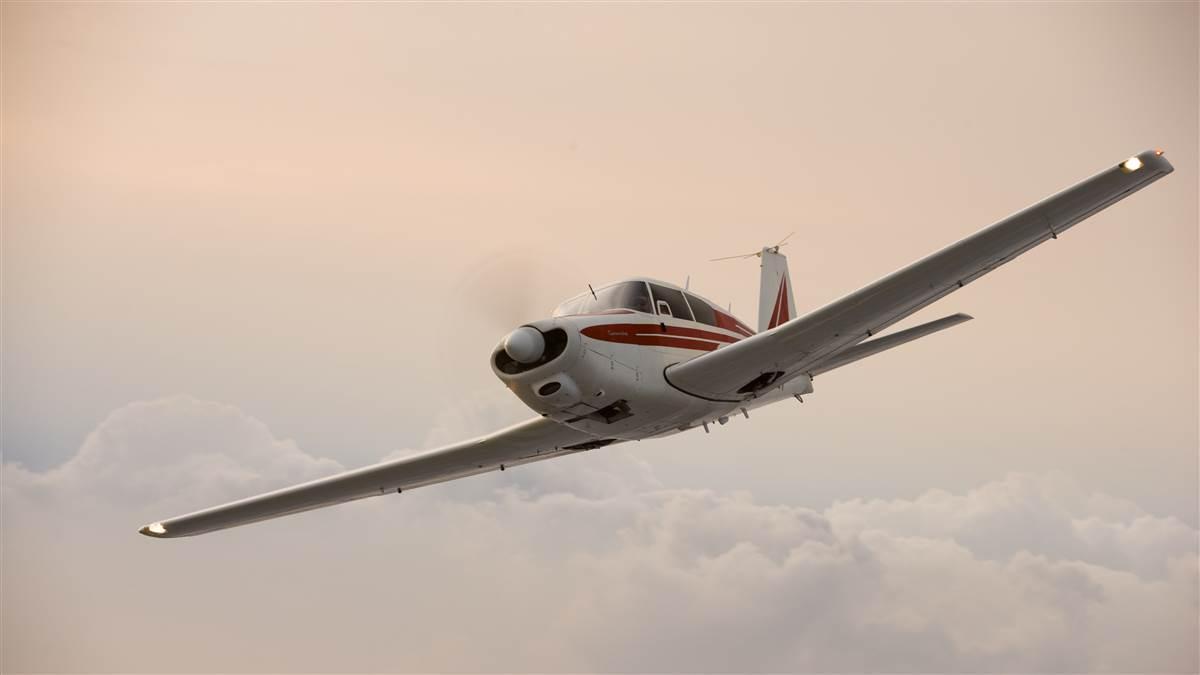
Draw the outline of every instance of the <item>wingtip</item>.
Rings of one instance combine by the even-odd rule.
[[[1155,171],[1161,174],[1171,174],[1174,170],[1173,165],[1169,162],[1165,156],[1165,152],[1161,147],[1150,150],[1146,150],[1131,157],[1118,165],[1125,174],[1133,173],[1145,166],[1149,166]]]
[[[143,535],[154,538],[165,538],[167,535],[167,531],[164,525],[160,522],[155,522],[144,526],[139,529],[138,532]]]

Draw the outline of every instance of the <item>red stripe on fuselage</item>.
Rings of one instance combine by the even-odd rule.
[[[712,351],[718,348],[718,343],[688,338],[674,337],[665,334],[647,335],[612,336],[595,338],[603,341],[644,346],[656,346],[705,351]]]
[[[584,336],[602,341],[629,344],[672,347],[708,351],[716,350],[718,343],[736,343],[740,338],[720,333],[695,328],[666,325],[664,332],[662,324],[608,324],[586,327],[581,332]]]
[[[734,332],[739,333],[746,337],[750,337],[754,334],[751,330],[734,317],[714,308],[714,311],[718,327]]]

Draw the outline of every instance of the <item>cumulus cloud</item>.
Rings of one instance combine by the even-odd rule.
[[[87,437],[79,451],[64,464],[44,473],[33,473],[11,464],[4,465],[5,478],[11,488],[20,483],[24,494],[40,495],[49,493],[86,495],[128,504],[169,504],[200,500],[229,499],[339,472],[344,468],[334,460],[314,458],[300,450],[293,441],[276,439],[265,424],[232,406],[180,396],[133,403],[113,412]]]
[[[1196,530],[1174,517],[1154,517],[1131,502],[1084,490],[1078,484],[1061,474],[1034,476],[1013,474],[958,496],[934,489],[912,500],[859,500],[837,503],[827,512],[833,525],[845,535],[876,529],[898,536],[954,540],[982,558],[1001,561],[1023,551],[1031,551],[1055,560],[1079,560],[1114,569],[1134,572],[1149,579],[1166,575],[1168,560],[1196,552]]]
[[[1065,476],[1008,475],[959,495],[933,489],[911,500],[850,500],[819,510],[757,501],[753,495],[665,487],[633,446],[617,446],[509,471],[193,539],[152,541],[133,534],[149,505],[194,508],[339,469],[335,462],[313,458],[234,408],[183,397],[128,406],[108,417],[70,462],[44,475],[4,466],[6,564],[3,573],[4,670],[331,670],[1054,671],[1197,671],[1197,531],[1174,518],[1155,516],[1128,501],[1086,490]]]

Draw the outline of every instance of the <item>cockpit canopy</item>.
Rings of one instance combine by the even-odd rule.
[[[646,283],[641,281],[626,281],[605,286],[595,290],[595,296],[590,291],[566,301],[558,306],[553,313],[554,317],[570,315],[598,313],[615,309],[626,309],[647,313],[653,313],[651,298]]]
[[[594,295],[590,292],[581,294],[559,305],[552,315],[556,317],[583,314],[591,314],[620,309],[693,321],[742,333],[747,335],[752,334],[747,327],[730,315],[714,307],[707,301],[694,294],[659,282],[640,280],[630,280],[615,283],[596,289]]]

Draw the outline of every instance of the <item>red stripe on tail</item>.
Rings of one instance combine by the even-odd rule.
[[[773,311],[768,325],[768,329],[774,328],[790,319],[788,307],[787,282],[786,278],[780,280],[781,281],[779,290],[774,305]]]

